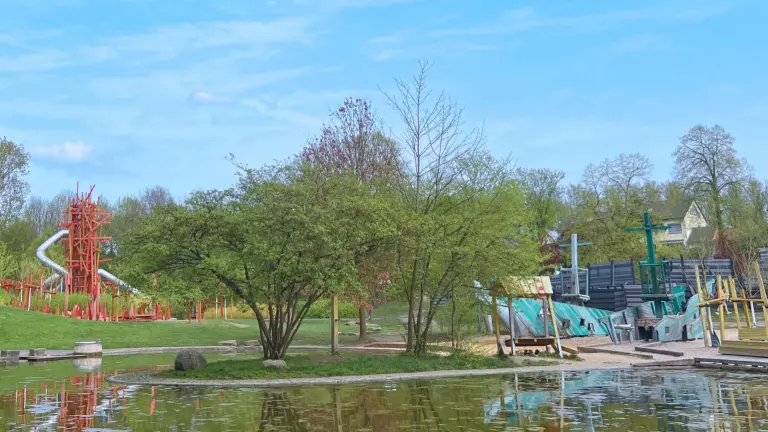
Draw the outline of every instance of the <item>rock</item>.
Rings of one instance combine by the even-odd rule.
[[[274,369],[282,369],[286,367],[287,365],[285,361],[283,360],[266,360],[262,363],[265,368]]]
[[[46,355],[46,350],[43,348],[38,348],[36,349],[30,349],[29,352],[29,356],[36,357],[41,357]]]
[[[259,340],[249,340],[245,341],[245,346],[248,347],[256,347],[261,346],[261,344]]]
[[[221,346],[237,346],[237,341],[235,340],[224,340],[226,341],[222,341],[218,342],[218,345]]]
[[[199,351],[193,350],[182,350],[177,356],[174,363],[175,369],[177,371],[189,371],[202,369],[207,365],[207,361],[203,355]]]

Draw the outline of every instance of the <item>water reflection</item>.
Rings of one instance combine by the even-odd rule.
[[[443,380],[431,382],[405,382],[359,386],[292,388],[283,390],[179,388],[129,386],[112,386],[105,380],[110,374],[147,367],[166,368],[172,357],[146,357],[107,361],[100,367],[94,362],[87,364],[56,364],[0,370],[0,430],[61,430],[66,431],[111,430],[153,431],[161,430],[232,431],[473,431],[532,430],[555,431],[714,431],[718,430],[755,431],[768,421],[768,375],[682,370],[638,370],[604,371]]]

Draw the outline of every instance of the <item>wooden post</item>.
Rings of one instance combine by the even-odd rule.
[[[725,319],[724,315],[725,295],[723,288],[723,283],[721,275],[716,275],[716,281],[719,303],[718,309],[719,313],[720,329],[720,338],[721,342],[725,340]]]
[[[495,336],[497,345],[497,355],[502,356],[504,355],[503,347],[501,343],[500,324],[500,320],[498,312],[498,307],[497,298],[494,293],[492,296],[492,308],[494,331]]]
[[[510,356],[516,356],[515,331],[515,318],[513,312],[513,302],[512,298],[508,296],[507,299],[507,304],[509,320],[510,344],[511,349]]]
[[[542,310],[544,321],[544,327],[545,337],[549,337],[550,336],[549,331],[548,324],[550,320],[548,307],[547,300],[544,298],[541,299],[542,306]]]
[[[745,317],[747,324],[747,328],[751,328],[754,327],[753,322],[753,318],[751,310],[752,304],[753,303],[746,293],[746,290],[742,289],[741,292],[741,297],[746,300],[747,300],[744,304]]]
[[[699,307],[699,312],[704,334],[703,338],[705,347],[709,347],[710,345],[709,336],[707,326],[706,312],[707,312],[709,306]],[[694,266],[695,271],[696,285],[697,291],[699,298],[699,304],[707,300],[702,289],[700,281],[699,273],[699,269],[698,264]]]
[[[731,298],[739,298],[735,288],[735,283],[732,276],[729,276],[727,283],[728,286],[726,288],[730,293]],[[734,310],[736,322],[737,329],[741,329],[741,324],[739,310],[739,306],[738,302],[734,302],[733,307],[734,305]]]
[[[768,340],[768,312],[767,308],[768,302],[768,295],[766,295],[766,291],[761,272],[759,267],[759,263],[756,261],[754,264],[755,273],[757,278],[759,288],[762,302],[762,307],[764,319],[764,325],[765,335]]]
[[[552,301],[552,297],[547,295],[546,300],[548,303],[551,315],[556,343],[557,350],[560,358],[563,358],[563,353],[559,333],[558,327],[556,319],[556,315]]]
[[[331,317],[331,354],[335,356],[338,352],[338,316],[339,312],[338,297],[335,295],[333,295],[331,301],[332,316]]]

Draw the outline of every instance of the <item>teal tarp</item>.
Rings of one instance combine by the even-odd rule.
[[[561,337],[600,335],[608,335],[608,329],[606,325],[599,322],[600,317],[608,316],[611,312],[592,308],[584,307],[558,302],[553,302],[559,330]],[[514,299],[513,304],[513,313],[515,317],[516,337],[545,337],[545,326],[541,300],[527,299]],[[507,328],[509,328],[509,317],[506,297],[497,298],[499,314]],[[551,320],[546,323],[550,336],[555,335]]]

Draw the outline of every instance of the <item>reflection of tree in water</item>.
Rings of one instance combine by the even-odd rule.
[[[284,392],[266,392],[263,397],[259,426],[258,431],[284,430],[289,431],[303,432],[316,429],[308,429],[309,424],[307,419],[303,419],[301,413],[297,411],[288,393]]]

